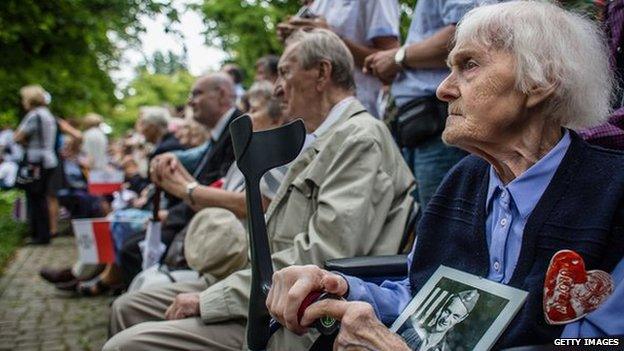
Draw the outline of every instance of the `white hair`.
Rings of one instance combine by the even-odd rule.
[[[459,23],[455,35],[455,44],[474,42],[495,49],[508,51],[515,57],[517,86],[520,91],[527,93],[531,88],[540,87],[556,86],[554,94],[547,102],[547,111],[563,126],[576,129],[598,125],[608,118],[614,78],[610,68],[608,51],[604,37],[596,24],[581,16],[567,11],[551,3],[532,1],[512,1],[503,3],[483,6],[470,10]]]
[[[354,60],[352,54],[337,34],[325,29],[314,29],[309,31],[299,30],[294,33],[287,41],[287,45],[298,45],[297,50],[299,60],[302,68],[309,69],[323,60],[329,61],[332,67],[331,76],[331,80],[338,86],[348,90],[355,90],[355,84],[353,75],[354,65]]]
[[[142,122],[146,124],[150,124],[165,130],[167,129],[171,117],[169,112],[167,108],[162,107],[158,106],[142,106],[139,111],[141,118]]]
[[[280,104],[280,99],[273,95],[274,87],[272,83],[268,81],[260,81],[256,82],[252,85],[247,93],[248,99],[263,99],[267,107],[269,117],[274,120],[277,120],[282,117],[281,109]]]

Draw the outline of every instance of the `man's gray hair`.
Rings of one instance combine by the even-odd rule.
[[[300,30],[294,33],[287,41],[287,45],[298,45],[298,57],[303,68],[308,70],[323,60],[329,61],[332,67],[331,78],[336,85],[348,90],[355,90],[355,84],[353,76],[354,64],[354,60],[352,55],[341,39],[331,31],[323,29],[314,29],[310,31]]]
[[[145,106],[140,108],[139,112],[141,117],[141,121],[146,124],[150,124],[166,130],[168,126],[170,119],[170,114],[167,108],[162,107],[158,106]]]
[[[598,125],[608,118],[614,80],[609,63],[609,56],[605,40],[598,26],[589,20],[549,3],[533,1],[512,1],[503,3],[483,6],[472,10],[459,22],[455,36],[456,46],[471,42],[483,45],[489,48],[508,51],[515,57],[517,88],[526,94],[531,88],[555,86],[554,94],[547,102],[547,111],[563,126],[575,129]]]

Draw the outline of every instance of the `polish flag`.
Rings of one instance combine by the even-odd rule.
[[[88,193],[95,195],[108,195],[112,194],[116,191],[120,191],[124,178],[124,172],[114,169],[107,169],[105,170],[93,170],[89,172],[88,187]]]
[[[92,218],[88,219],[80,219],[72,220],[72,224],[76,239],[80,262],[88,264],[111,263],[115,263],[115,253],[112,235],[110,229],[110,222],[105,218]]]

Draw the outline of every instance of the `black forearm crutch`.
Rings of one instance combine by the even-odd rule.
[[[244,115],[231,122],[230,129],[237,165],[245,177],[246,185],[247,218],[250,242],[252,277],[248,317],[247,340],[249,350],[258,351],[265,349],[270,337],[270,331],[269,326],[270,316],[266,307],[266,298],[270,288],[273,271],[270,249],[259,185],[262,176],[271,169],[287,164],[297,157],[303,145],[305,138],[305,128],[302,121],[298,120],[278,128],[265,131],[253,132],[251,120],[248,115]]]

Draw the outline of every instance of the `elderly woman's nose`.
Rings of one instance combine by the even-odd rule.
[[[459,97],[459,91],[456,84],[455,79],[451,73],[439,86],[436,91],[436,95],[438,99],[445,102],[449,102],[454,100]]]

